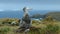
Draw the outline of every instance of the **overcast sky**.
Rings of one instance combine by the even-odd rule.
[[[23,10],[21,9],[25,6],[32,8],[34,9],[32,10],[60,10],[60,0],[0,0],[0,11],[7,10]]]

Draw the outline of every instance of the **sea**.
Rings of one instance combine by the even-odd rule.
[[[24,13],[21,9],[21,11],[16,10],[18,11],[7,10],[5,11],[0,11],[0,18],[22,18],[24,14]],[[31,16],[35,14],[45,15],[47,13],[52,11],[44,10],[32,10],[28,12],[29,16]]]

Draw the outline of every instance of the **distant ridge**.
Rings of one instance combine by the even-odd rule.
[[[49,15],[58,20],[60,20],[60,12],[50,12],[45,15],[48,16]]]

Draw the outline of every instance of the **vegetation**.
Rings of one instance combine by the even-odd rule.
[[[10,29],[11,28],[3,27],[5,28],[0,28],[0,34],[7,34],[8,31],[9,33]]]
[[[60,20],[60,12],[57,12],[53,11],[55,12],[50,12],[44,15],[49,16],[49,15],[52,16],[52,18],[57,19],[59,22]]]
[[[28,34],[60,34],[60,21],[54,20],[51,16],[49,16],[43,20],[41,21],[41,23],[37,24],[38,22],[34,20],[32,20],[32,28],[30,28],[30,31],[28,32]],[[12,23],[12,21],[16,21],[16,24],[19,23],[19,19],[11,19],[11,18],[8,18],[8,19],[2,19],[0,20],[0,24],[1,26],[0,26],[0,34],[21,34],[17,32],[17,33],[14,31],[17,30],[19,28],[19,26],[16,26],[16,25],[12,26],[10,25],[10,26],[7,26],[7,22],[9,24]],[[51,19],[53,19],[51,20]],[[6,20],[4,21],[4,20]],[[3,22],[5,22],[3,23]],[[10,23],[9,22],[10,22]]]
[[[0,21],[0,26],[3,25],[7,24],[6,25],[10,24],[10,26],[13,21],[15,21],[16,25],[18,25],[20,21],[20,19],[14,18],[1,18]]]

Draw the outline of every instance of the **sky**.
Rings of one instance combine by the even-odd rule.
[[[60,0],[0,0],[0,11],[7,10],[22,10],[22,8],[26,6],[27,7],[32,8],[34,10],[59,10],[60,12]]]

